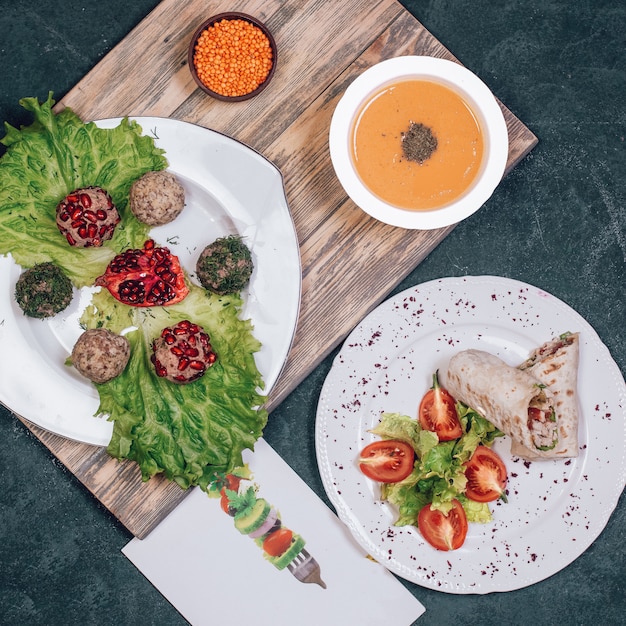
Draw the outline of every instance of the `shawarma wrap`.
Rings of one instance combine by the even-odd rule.
[[[509,365],[495,355],[479,350],[465,350],[452,357],[447,368],[440,373],[442,385],[457,399],[475,410],[512,439],[534,453],[539,458],[549,454],[558,444],[558,433],[553,394],[543,383],[526,371]]]
[[[579,333],[568,332],[547,342],[535,350],[519,368],[527,372],[547,386],[553,394],[558,424],[558,443],[549,454],[538,457],[534,451],[516,441],[512,443],[511,450],[512,454],[531,460],[539,458],[570,458],[578,456],[579,451],[578,440],[578,430],[579,416],[577,386],[579,359]]]

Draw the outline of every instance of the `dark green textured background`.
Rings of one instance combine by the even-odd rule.
[[[540,144],[504,181],[484,208],[460,225],[395,291],[442,276],[494,274],[525,281],[547,290],[573,307],[593,325],[624,373],[626,369],[626,227],[625,190],[626,2],[611,0],[407,0],[402,3],[465,65],[479,75],[505,104],[539,137]],[[9,412],[0,408],[0,624],[185,624],[184,620],[119,551],[131,536]],[[159,3],[154,0],[61,0],[50,4],[33,0],[0,0],[0,120],[16,125],[32,121],[17,104],[21,96],[45,97],[51,89],[59,99]],[[626,618],[625,559],[626,503],[622,497],[604,532],[588,550],[569,567],[545,581],[515,592],[482,596],[453,596],[404,583],[428,609],[418,624],[623,624]],[[270,417],[265,438],[324,499],[316,464],[313,435],[317,397],[331,364],[328,357]],[[207,607],[222,614],[216,623],[237,623],[236,607],[224,607],[208,592]],[[259,615],[260,625],[272,621]]]

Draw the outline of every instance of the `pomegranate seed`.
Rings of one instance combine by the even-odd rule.
[[[189,358],[183,356],[179,359],[178,368],[179,371],[183,371],[188,367],[190,363],[190,359],[187,359]]]
[[[119,213],[113,204],[109,194],[100,187],[86,187],[69,193],[56,207],[57,219],[57,225],[62,234],[66,236],[67,230],[72,230],[72,238],[77,246],[85,247],[94,246],[100,246],[105,239],[110,239],[116,226],[120,220]],[[97,230],[77,232],[85,221],[97,225]],[[71,219],[70,225],[66,224]]]

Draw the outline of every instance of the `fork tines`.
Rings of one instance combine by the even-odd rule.
[[[326,585],[321,578],[321,572],[320,567],[315,558],[310,555],[307,550],[303,548],[287,567],[297,580],[304,583],[316,583],[325,589]]]

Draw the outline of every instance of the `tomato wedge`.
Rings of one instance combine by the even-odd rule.
[[[271,533],[263,542],[263,550],[270,556],[276,557],[282,555],[290,547],[293,537],[293,532],[286,528],[281,528]]]
[[[430,390],[426,392],[420,403],[418,414],[419,423],[424,430],[432,431],[436,433],[440,441],[448,441],[456,439],[462,436],[463,432],[461,424],[457,414],[455,401],[448,391],[439,386],[437,372],[433,376],[433,385]]]
[[[380,440],[367,445],[361,452],[359,458],[359,467],[366,476],[381,483],[394,483],[405,479],[413,471],[415,453],[412,447],[403,441],[395,440]]]
[[[237,491],[241,480],[240,478],[229,473],[225,478],[224,485],[220,491],[220,497],[221,495],[220,503],[222,510],[226,513],[230,515],[234,515],[234,511],[231,510],[230,505],[230,501],[226,490]]]
[[[431,510],[430,504],[423,507],[420,511],[417,518],[418,528],[424,539],[433,547],[442,551],[456,550],[463,545],[468,531],[468,524],[465,512],[460,502],[452,499],[453,508],[446,515],[438,510]]]
[[[467,484],[465,494],[468,498],[477,502],[490,502],[501,498],[506,501],[505,489],[507,481],[507,472],[506,467],[500,456],[493,450],[483,445],[479,445],[470,459],[465,465],[465,475],[467,479]]]

